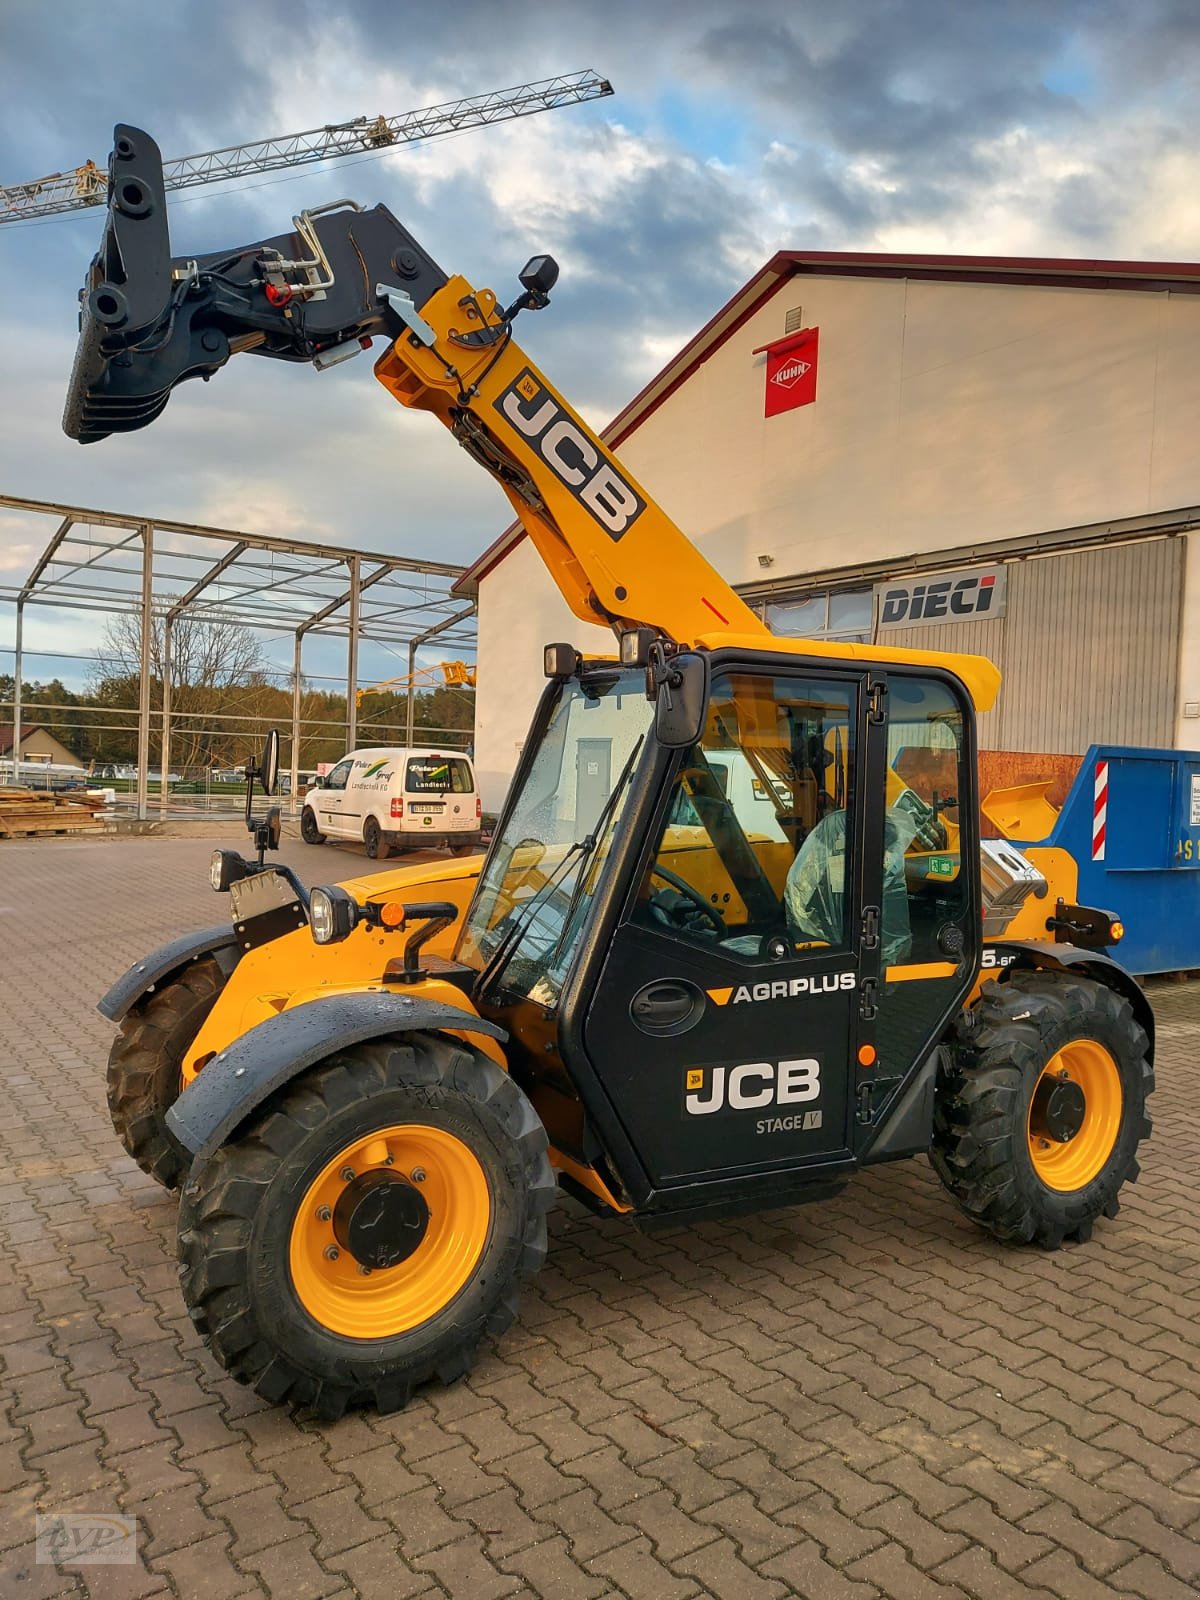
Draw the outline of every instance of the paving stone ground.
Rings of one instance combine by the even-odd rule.
[[[173,1203],[122,1154],[104,1112],[103,1068],[112,1032],[92,1004],[126,964],[181,928],[219,920],[203,839],[65,840],[0,843],[0,1597],[132,1600],[162,1594],[200,1600],[531,1596],[551,1600],[813,1597],[818,1600],[1132,1596],[1168,1600],[1200,1593],[1200,1234],[1200,984],[1155,988],[1161,1030],[1155,1136],[1119,1219],[1099,1226],[1091,1244],[1051,1254],[1002,1248],[961,1217],[923,1160],[872,1171],[826,1204],[651,1236],[560,1202],[545,1270],[526,1290],[520,1322],[461,1385],[426,1390],[403,1414],[316,1425],[269,1407],[218,1370],[192,1331],[176,1288]],[[34,1512],[126,1513],[138,1519],[138,1564],[71,1568],[34,1562]],[[362,858],[291,844],[284,856],[312,881],[357,874]]]

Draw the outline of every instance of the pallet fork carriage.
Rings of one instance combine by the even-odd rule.
[[[615,656],[587,661],[566,643],[546,647],[546,684],[487,858],[402,869],[308,892],[286,868],[264,865],[271,821],[257,823],[258,860],[217,851],[212,884],[231,896],[232,925],[175,941],[126,974],[100,1006],[121,1028],[109,1065],[110,1108],[127,1149],[165,1184],[180,1186],[180,1277],[192,1318],[221,1363],[264,1395],[335,1415],[353,1403],[398,1408],[426,1377],[454,1378],[515,1315],[517,1286],[545,1255],[545,1217],[560,1183],[599,1210],[673,1223],[822,1198],[866,1165],[925,1152],[966,1213],[1001,1239],[1050,1247],[1086,1239],[1135,1175],[1152,1077],[1152,1015],[1138,985],[1105,953],[1121,932],[1112,914],[1076,905],[1076,865],[1066,851],[979,840],[975,716],[994,702],[999,674],[981,657],[774,638],[515,343],[514,320],[547,304],[558,270],[549,256],[532,258],[512,304],[443,271],[387,210],[341,205],[297,217],[294,233],[193,259],[171,258],[158,148],[140,129],[116,128],[105,235],[81,298],[81,335],[63,425],[84,443],[151,423],[185,377],[212,377],[238,352],[327,366],[385,338],[375,376],[401,405],[433,414],[500,485],[575,616],[612,625]]]

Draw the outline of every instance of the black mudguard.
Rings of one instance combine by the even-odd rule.
[[[202,956],[213,954],[228,977],[240,957],[236,932],[230,924],[226,923],[184,935],[161,946],[130,968],[107,992],[97,1004],[97,1010],[109,1020],[119,1023],[137,1003],[156,988],[162,980]]]
[[[1153,1011],[1145,993],[1131,974],[1105,953],[1064,943],[1035,941],[989,941],[987,947],[1015,958],[1003,964],[1006,971],[1028,968],[1071,970],[1108,986],[1128,1001],[1137,1021],[1146,1033],[1149,1041],[1148,1059],[1153,1065],[1155,1045],[1155,1023]]]
[[[311,1065],[345,1047],[376,1037],[421,1031],[464,1031],[487,1035],[503,1041],[508,1035],[494,1024],[455,1007],[390,992],[358,992],[313,1000],[263,1021],[215,1056],[167,1113],[166,1122],[176,1139],[198,1159],[205,1159],[224,1143],[246,1116],[272,1094]]]

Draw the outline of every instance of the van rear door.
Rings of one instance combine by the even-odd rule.
[[[478,827],[474,774],[469,760],[461,755],[420,754],[408,758],[405,775],[405,832],[418,833],[424,832],[437,833],[474,831]]]

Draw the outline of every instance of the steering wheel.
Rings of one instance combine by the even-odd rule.
[[[704,917],[716,931],[719,937],[723,937],[727,931],[723,918],[719,910],[710,904],[701,893],[676,873],[656,863],[651,868],[650,876],[661,878],[693,905]]]

